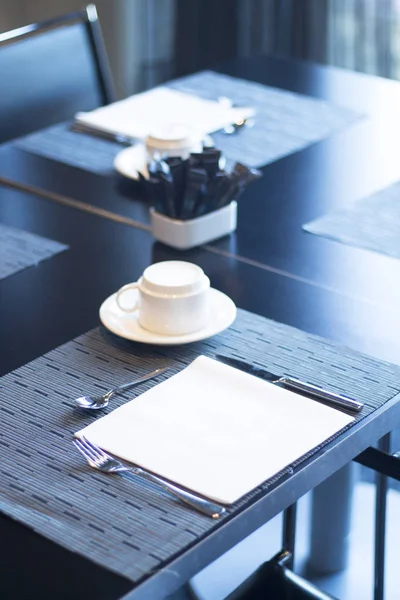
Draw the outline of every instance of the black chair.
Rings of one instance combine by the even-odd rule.
[[[332,596],[323,592],[309,582],[293,572],[297,510],[297,505],[293,504],[284,511],[283,516],[282,545],[283,549],[271,559],[264,563],[224,600],[337,600]]]
[[[386,518],[387,516],[387,495],[389,483],[388,478],[390,477],[400,482],[400,452],[391,453],[391,431],[382,438],[378,441],[377,448],[373,447],[368,448],[353,460],[364,466],[375,471],[375,480],[376,492],[375,501],[374,568],[374,600],[384,600],[385,573]]]
[[[23,27],[0,35],[0,69],[2,84],[2,90],[0,96],[0,143],[72,118],[77,111],[88,111],[111,102],[115,100],[114,86],[95,6],[90,4],[86,9],[44,22]]]
[[[267,562],[263,564],[247,579],[234,591],[224,600],[336,600],[332,596],[323,592],[307,581],[291,571],[291,569],[285,566],[291,559],[290,553],[286,551],[282,551]]]
[[[338,600],[332,596],[322,591],[308,581],[293,572],[296,524],[297,512],[297,505],[293,504],[283,512],[282,545],[283,549],[271,559],[263,564],[223,600]],[[189,582],[188,592],[191,598],[198,600],[198,597]]]

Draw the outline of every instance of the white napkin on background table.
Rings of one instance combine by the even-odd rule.
[[[212,133],[232,123],[239,117],[243,118],[254,115],[254,109],[244,107],[236,108],[227,107],[216,101],[212,101],[165,87],[158,87],[151,90],[131,96],[125,99],[91,111],[78,113],[75,117],[76,122],[89,126],[98,130],[144,140],[155,127],[169,123],[179,123],[205,134]]]
[[[108,451],[130,462],[137,464],[196,492],[224,504],[232,503],[353,421],[352,416],[201,355],[180,372],[78,432]]]

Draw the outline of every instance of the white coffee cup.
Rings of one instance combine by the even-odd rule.
[[[167,123],[159,126],[155,126],[147,137],[145,143],[147,155],[149,159],[153,158],[158,155],[162,157],[179,157],[184,159],[188,158],[191,152],[201,152],[203,147],[202,141],[204,136],[199,132],[179,123]]]
[[[164,335],[180,335],[194,332],[203,328],[207,324],[209,315],[209,299],[210,281],[201,268],[192,263],[184,261],[164,261],[148,266],[138,281],[125,285],[117,292],[116,301],[120,309],[126,312],[138,312],[138,323],[148,331]]]

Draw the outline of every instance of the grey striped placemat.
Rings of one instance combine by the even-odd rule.
[[[400,259],[400,181],[366,198],[359,200],[345,208],[325,215],[303,226],[306,231],[321,236],[346,244],[388,255]]]
[[[221,96],[229,97],[236,105],[251,106],[257,111],[255,125],[251,128],[245,128],[238,134],[229,136],[223,133],[216,133],[212,135],[216,146],[221,149],[229,160],[242,162],[253,167],[265,165],[323,139],[345,127],[360,116],[352,111],[318,99],[208,71],[198,73],[163,84],[169,87],[216,101]],[[89,171],[106,175],[113,171],[113,162],[116,155],[123,147],[117,144],[70,131],[66,125],[59,125],[43,131],[31,134],[14,142],[16,147]]]
[[[159,381],[183,368],[199,354],[213,356],[218,351],[255,360],[278,373],[289,373],[351,396],[365,403],[360,419],[394,396],[400,388],[400,367],[384,363],[282,324],[239,310],[236,321],[228,330],[208,340],[178,347],[160,347],[143,345],[120,339],[102,328],[92,330],[0,379],[0,424],[1,470],[0,510],[61,545],[136,582],[154,569],[158,569],[187,546],[218,526],[218,522],[193,511],[142,479],[106,475],[89,468],[72,445],[72,434],[97,418],[97,414],[82,413],[73,408],[73,399],[83,393],[100,393],[119,383],[125,382],[160,365],[170,364],[170,371],[160,377]],[[230,513],[235,513],[293,472],[307,457],[302,458],[228,509]],[[148,381],[124,395],[113,397],[109,411],[155,384]]]
[[[252,167],[260,167],[302,149],[339,131],[362,116],[346,108],[334,105],[326,101],[210,71],[205,71],[167,83],[167,85],[183,92],[195,94],[207,99],[215,100],[222,96],[228,97],[234,104],[253,107],[256,111],[254,127],[242,129],[239,134],[228,136],[222,132],[212,134],[215,144],[230,160],[242,162]]]
[[[5,278],[32,265],[36,265],[41,261],[67,249],[68,246],[55,241],[44,238],[34,234],[5,225],[0,223],[0,279]]]
[[[70,130],[69,125],[64,123],[28,135],[17,140],[13,143],[17,148],[91,172],[102,175],[109,175],[114,172],[113,162],[115,157],[122,148],[120,144],[104,140],[97,137],[86,135]]]

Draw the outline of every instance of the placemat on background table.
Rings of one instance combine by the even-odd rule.
[[[31,266],[36,265],[41,261],[67,249],[68,246],[52,240],[21,230],[0,223],[0,280],[19,271]]]
[[[92,330],[0,379],[0,445],[2,449],[0,501],[0,510],[67,548],[134,581],[160,567],[184,547],[218,526],[217,522],[188,508],[145,480],[106,475],[89,468],[72,444],[73,433],[97,419],[97,415],[73,409],[73,399],[83,393],[99,393],[161,365],[170,364],[171,370],[160,377],[157,382],[180,370],[200,354],[213,357],[216,352],[230,353],[250,360],[254,359],[276,373],[288,373],[353,397],[366,404],[356,422],[397,394],[400,387],[400,367],[385,363],[282,324],[239,310],[236,321],[228,330],[208,340],[178,347],[159,347],[137,344],[120,339],[103,329]],[[232,506],[228,511],[235,513],[245,504],[263,495],[283,478],[288,477],[309,455],[300,459]],[[154,385],[157,380],[150,380],[123,395],[113,397],[109,411]]]
[[[353,122],[361,116],[353,111],[316,98],[209,71],[203,71],[196,74],[187,76],[165,84],[183,92],[195,94],[204,98],[217,100],[220,96],[228,97],[234,104],[253,107],[256,111],[254,127],[242,129],[239,133],[229,136],[220,132],[212,134],[216,146],[221,149],[230,160],[242,162],[251,167],[260,167],[300,150],[337,132]]]
[[[212,134],[216,146],[221,149],[229,160],[242,162],[252,167],[260,167],[306,147],[327,137],[342,129],[360,117],[357,113],[322,100],[209,71],[204,71],[168,82],[162,85],[207,99],[216,100],[221,96],[229,97],[235,104],[256,108],[255,125],[251,128],[245,128],[235,135],[227,135],[221,132]],[[76,167],[99,174],[107,175],[114,171],[113,164],[115,156],[123,147],[115,143],[70,131],[66,125],[60,125],[29,135],[12,142],[16,147]]]
[[[78,168],[101,175],[109,175],[114,172],[113,164],[115,157],[123,148],[120,144],[92,136],[83,134],[70,130],[68,124],[62,123],[20,138],[12,144],[18,148]]]
[[[400,259],[400,181],[366,198],[356,201],[348,207],[332,212],[304,225],[303,229],[308,232],[359,248],[370,250]]]

